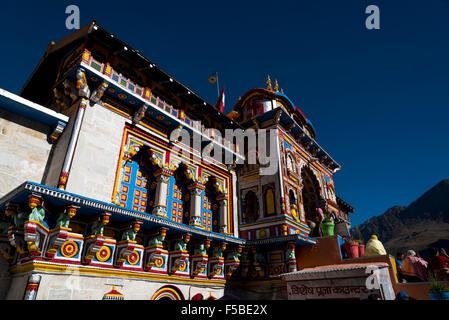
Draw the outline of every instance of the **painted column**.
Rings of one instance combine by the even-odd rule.
[[[76,145],[79,135],[86,108],[88,104],[88,99],[82,98],[81,99],[75,121],[68,147],[64,162],[60,176],[57,188],[63,190],[65,190],[67,183],[69,173],[73,158]]]
[[[35,300],[36,298],[39,285],[39,284],[41,280],[41,275],[36,274],[32,274],[29,278],[25,293],[24,300]]]
[[[173,171],[163,168],[161,168],[154,173],[156,180],[157,185],[156,188],[155,201],[154,208],[152,214],[160,217],[167,218],[167,197],[169,180],[172,175],[173,177]]]
[[[194,183],[188,186],[188,188],[190,192],[190,203],[191,201],[190,216],[189,225],[203,228],[205,227],[201,224],[202,202],[202,194],[205,189],[204,185],[197,182]]]
[[[227,216],[228,210],[228,205],[227,194],[223,194],[217,197],[217,199],[220,204],[219,212],[220,226],[220,232],[223,233],[227,234],[228,232],[228,223],[227,219],[228,215]]]

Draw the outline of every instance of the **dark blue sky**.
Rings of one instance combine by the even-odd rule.
[[[317,132],[317,140],[343,168],[334,175],[337,194],[357,209],[352,218],[354,226],[394,205],[407,205],[439,181],[448,177],[449,135],[447,120],[449,113],[449,0],[430,0],[358,1],[354,0],[264,1],[37,1],[3,2],[0,14],[0,33],[2,41],[0,66],[1,74],[0,87],[17,94],[42,56],[49,42],[60,40],[71,32],[65,28],[65,8],[71,4],[79,5],[82,26],[93,20],[156,63],[163,69],[213,104],[216,100],[216,88],[206,81],[212,72],[218,71],[221,83],[226,86],[226,111],[230,110],[239,97],[252,87],[264,87],[267,73],[278,80],[284,91],[313,123]],[[380,8],[380,30],[366,30],[365,25],[365,8],[372,3]]]

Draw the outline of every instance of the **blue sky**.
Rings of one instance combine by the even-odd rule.
[[[317,140],[343,168],[334,175],[337,194],[357,209],[352,218],[354,226],[394,205],[407,205],[440,180],[448,178],[449,134],[447,119],[449,112],[449,0],[341,1],[324,0],[296,1],[106,1],[49,1],[4,2],[0,14],[0,33],[2,40],[0,67],[1,73],[0,87],[18,93],[50,42],[60,40],[72,31],[65,29],[66,7],[72,4],[79,5],[82,26],[93,20],[140,52],[212,104],[216,102],[216,88],[206,81],[212,72],[217,71],[221,82],[226,88],[226,111],[230,110],[239,97],[253,87],[264,87],[267,73],[277,79],[284,91],[313,123],[317,132]],[[380,30],[366,30],[365,25],[365,7],[376,4],[380,10]]]

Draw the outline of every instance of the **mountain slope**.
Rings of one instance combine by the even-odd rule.
[[[443,180],[426,192],[407,207],[395,206],[387,210],[384,214],[370,219],[358,226],[357,226],[366,242],[372,234],[376,234],[383,243],[389,253],[395,255],[397,251],[405,251],[409,249],[413,249],[421,252],[423,256],[426,256],[425,249],[432,246],[443,247],[449,250],[449,180]]]

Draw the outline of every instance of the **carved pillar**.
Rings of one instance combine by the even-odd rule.
[[[219,210],[220,232],[225,234],[228,233],[228,220],[227,222],[228,216],[228,207],[227,194],[223,194],[217,197],[217,199],[220,204]]]
[[[190,192],[190,202],[191,206],[190,211],[190,218],[189,225],[203,228],[205,227],[201,224],[202,202],[202,194],[205,189],[204,185],[197,182],[194,183],[188,186],[188,188]]]
[[[167,197],[169,180],[172,175],[173,177],[173,171],[165,168],[161,168],[154,173],[156,180],[157,185],[156,186],[156,190],[154,207],[151,213],[160,217],[167,218]]]

